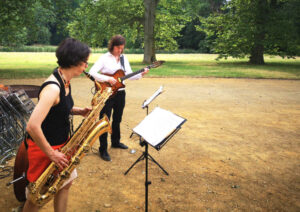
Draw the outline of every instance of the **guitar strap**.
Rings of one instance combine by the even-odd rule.
[[[125,74],[125,69],[124,58],[123,53],[120,57],[121,67],[122,65],[122,67]]]

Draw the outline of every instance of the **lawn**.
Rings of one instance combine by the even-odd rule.
[[[218,55],[210,54],[157,54],[157,60],[165,60],[166,64],[156,69],[152,69],[147,76],[154,77],[213,77],[236,78],[251,78],[274,79],[300,79],[300,58],[292,59],[283,59],[280,57],[273,57],[265,56],[266,65],[251,65],[247,63],[247,59],[232,59],[216,61],[215,59]],[[48,76],[57,65],[55,54],[54,52],[0,52],[0,78],[38,78]],[[142,63],[143,55],[141,54],[126,54],[131,64],[133,71],[135,71],[146,66]],[[89,65],[89,69],[93,64],[102,53],[95,53],[90,56]]]

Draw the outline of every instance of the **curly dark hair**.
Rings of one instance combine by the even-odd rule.
[[[73,66],[77,66],[80,62],[86,62],[90,53],[91,52],[89,47],[85,44],[73,38],[68,38],[61,42],[56,51],[56,56],[58,60],[57,62],[60,67],[65,68],[69,68]]]
[[[112,52],[115,45],[116,46],[125,45],[126,41],[124,37],[121,35],[116,35],[112,37],[109,42],[108,47],[109,52],[113,53]]]

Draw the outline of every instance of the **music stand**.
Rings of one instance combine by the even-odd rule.
[[[156,90],[153,94],[153,95],[143,102],[142,107],[142,109],[145,109],[146,107],[146,115],[148,115],[148,105],[159,95],[163,92],[163,86],[160,86],[160,88]],[[133,136],[134,132],[132,132],[130,136],[130,138]],[[140,143],[141,145],[141,142]]]
[[[145,108],[147,108],[147,116],[148,114],[148,105],[159,95],[163,92],[163,86],[160,86],[160,87],[151,97],[144,101],[144,103],[142,105],[143,110]]]
[[[151,184],[151,181],[148,181],[148,158],[152,161],[162,169],[166,175],[169,175],[160,164],[157,163],[154,159],[148,152],[148,144],[152,145],[156,150],[160,150],[179,130],[183,124],[187,120],[170,112],[166,110],[156,107],[149,115],[145,117],[145,119],[136,126],[133,130],[136,134],[140,136],[140,144],[145,145],[145,150],[142,154],[131,166],[124,174],[125,175],[133,168],[135,164],[144,159],[146,164],[145,169],[146,174],[145,177],[145,211],[148,212],[148,185]]]

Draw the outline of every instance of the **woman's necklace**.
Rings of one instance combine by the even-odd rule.
[[[71,81],[67,81],[65,80],[61,71],[59,67],[58,70],[58,72],[64,84],[65,88],[69,88],[70,82]]]

